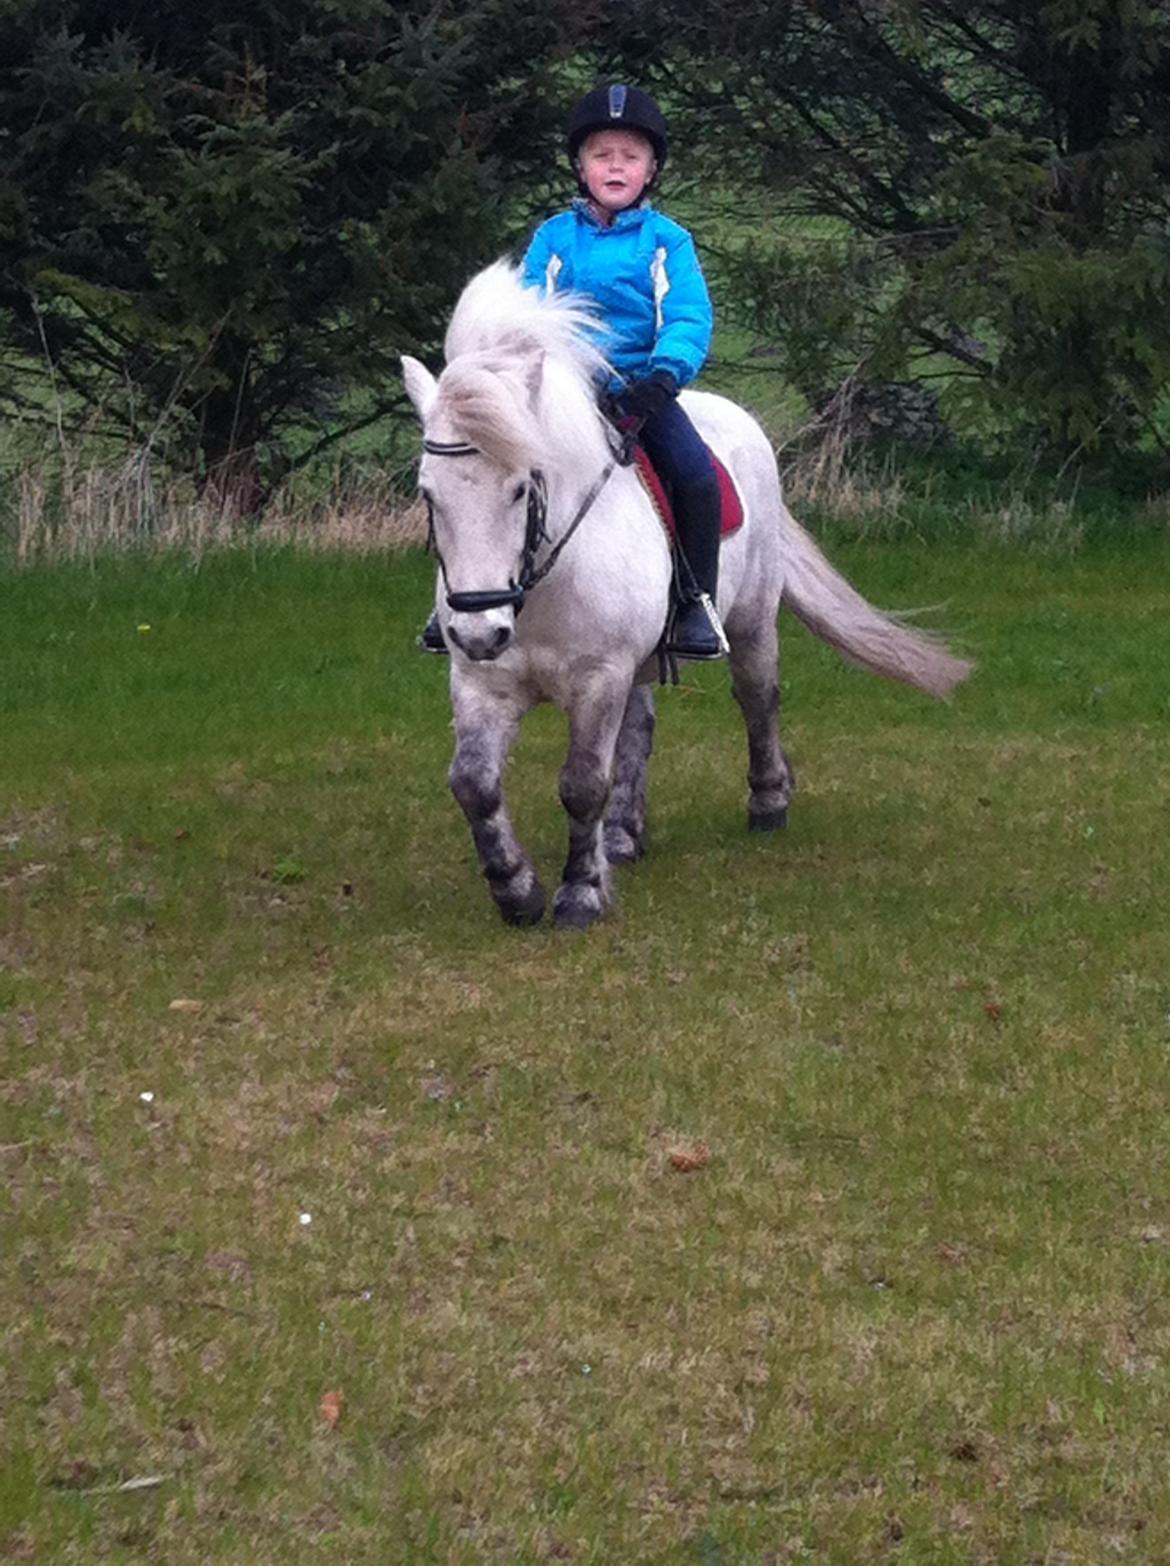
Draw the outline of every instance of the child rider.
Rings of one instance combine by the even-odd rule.
[[[639,438],[671,492],[684,562],[680,571],[682,598],[667,645],[679,658],[715,659],[727,649],[715,609],[720,539],[720,491],[708,450],[676,399],[680,389],[696,377],[708,354],[713,310],[692,239],[687,230],[655,210],[646,198],[667,158],[667,125],[655,101],[641,89],[616,84],[592,90],[576,105],[570,117],[566,146],[582,194],[569,209],[539,226],[523,259],[523,280],[527,285],[572,290],[593,300],[605,329],[601,345],[616,373],[609,389],[621,414],[642,420]],[[445,650],[434,616],[420,641],[432,651]]]

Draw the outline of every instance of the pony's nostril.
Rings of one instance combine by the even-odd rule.
[[[463,649],[463,642],[457,630],[453,624],[449,624],[445,633],[448,639]]]
[[[497,626],[494,633],[493,640],[493,649],[497,651],[502,649],[510,639],[511,635],[510,629],[505,626]]]

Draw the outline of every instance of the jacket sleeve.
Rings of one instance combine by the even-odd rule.
[[[556,281],[562,265],[562,259],[555,246],[556,219],[549,219],[540,225],[531,239],[522,262],[521,282],[526,287],[534,287],[552,291],[556,288]]]
[[[652,271],[656,311],[657,333],[648,368],[651,372],[661,370],[671,373],[680,388],[696,378],[707,357],[713,329],[713,311],[707,287],[691,235],[680,229],[656,249]]]

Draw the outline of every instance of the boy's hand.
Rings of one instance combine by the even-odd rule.
[[[644,422],[656,416],[661,410],[678,393],[678,384],[669,372],[659,370],[634,382],[620,393],[617,399],[618,407],[624,415],[636,418]]]

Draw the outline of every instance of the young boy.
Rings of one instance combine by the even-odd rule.
[[[667,645],[677,656],[692,659],[718,659],[727,645],[714,608],[718,574],[720,494],[708,450],[676,400],[678,391],[696,376],[707,356],[713,326],[710,300],[690,233],[651,207],[647,197],[667,157],[667,129],[657,103],[641,89],[616,84],[591,90],[575,107],[569,119],[567,150],[582,195],[569,209],[539,226],[523,259],[523,282],[549,290],[568,289],[591,298],[605,327],[601,346],[616,373],[609,389],[621,413],[642,421],[639,437],[671,491],[684,561],[680,574],[683,597]],[[434,616],[421,639],[428,650],[445,650]]]

